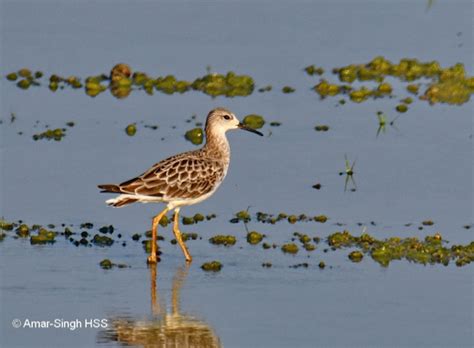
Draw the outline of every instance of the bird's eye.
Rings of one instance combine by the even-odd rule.
[[[223,116],[225,120],[230,120],[231,118],[231,116],[227,115],[225,115]]]

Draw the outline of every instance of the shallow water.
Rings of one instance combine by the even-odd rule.
[[[0,215],[11,221],[21,219],[30,224],[74,224],[73,230],[80,233],[79,224],[88,220],[94,223],[93,235],[101,225],[113,224],[128,246],[79,248],[59,237],[56,245],[38,246],[8,237],[0,245],[1,347],[66,346],[80,347],[160,344],[171,326],[172,296],[180,303],[178,321],[208,338],[227,347],[394,346],[472,346],[473,266],[425,266],[397,260],[384,269],[367,257],[358,265],[347,260],[348,249],[324,253],[324,242],[313,252],[301,251],[295,256],[246,244],[244,223],[229,224],[234,213],[250,208],[250,212],[326,214],[329,222],[265,225],[252,220],[246,227],[266,234],[268,243],[287,243],[295,230],[324,238],[330,233],[345,228],[358,235],[367,225],[367,232],[378,238],[420,236],[440,232],[451,244],[472,242],[472,213],[472,102],[460,106],[434,105],[416,100],[386,133],[377,135],[376,111],[383,110],[390,120],[396,117],[396,100],[384,99],[336,106],[338,98],[321,100],[310,88],[320,80],[301,71],[311,63],[326,69],[324,77],[336,81],[329,71],[334,67],[366,62],[380,54],[395,62],[405,57],[439,61],[443,68],[461,61],[472,75],[472,2],[436,2],[427,10],[427,1],[337,2],[233,2],[200,4],[163,2],[114,3],[30,2],[2,1],[1,6],[1,75],[26,67],[52,74],[85,76],[107,72],[116,63],[124,61],[134,69],[156,75],[175,74],[178,78],[191,80],[206,73],[206,66],[219,73],[233,72],[252,75],[258,87],[272,84],[274,91],[242,98],[214,98],[195,92],[170,96],[158,93],[151,97],[139,91],[120,101],[107,92],[91,99],[83,91],[65,90],[53,93],[44,86],[23,91],[1,78],[0,173]],[[281,127],[263,126],[264,138],[237,131],[229,135],[232,148],[232,164],[224,184],[210,200],[182,210],[183,215],[216,213],[218,218],[195,225],[182,226],[182,231],[197,232],[203,239],[187,242],[195,260],[188,271],[178,247],[170,244],[171,227],[160,230],[167,240],[160,243],[163,254],[157,270],[157,301],[153,301],[153,274],[147,266],[141,242],[131,241],[131,234],[145,232],[160,206],[138,205],[119,210],[107,207],[95,184],[127,180],[169,155],[194,148],[182,135],[194,125],[185,122],[195,113],[200,122],[215,105],[228,107],[241,117],[251,113],[263,114],[267,121],[280,121]],[[110,326],[97,329],[13,329],[13,318],[36,320],[106,318]],[[46,126],[63,127],[68,120],[77,123],[61,142],[33,141],[31,137]],[[356,192],[344,191],[344,178],[337,174],[344,169],[344,155],[355,161]],[[131,341],[111,324],[125,318],[128,328],[135,327],[152,341]],[[237,245],[227,248],[210,245],[206,239],[216,234],[236,234]],[[207,274],[199,268],[202,263],[219,259],[225,267],[218,274]],[[123,269],[102,270],[97,264],[104,258],[131,266]],[[139,127],[136,136],[128,138],[123,129],[135,121]],[[401,82],[390,80],[400,98],[405,96]],[[314,132],[317,123],[331,126],[328,132]],[[297,89],[292,95],[280,93],[285,84]],[[431,219],[436,223],[419,231],[422,220]],[[293,269],[288,266],[307,261],[310,267]],[[159,124],[158,130],[145,129],[142,124]],[[322,259],[328,265],[323,271],[316,266]],[[261,262],[272,262],[272,269],[261,268]],[[322,190],[310,188],[320,181]],[[10,113],[18,118],[11,124]]]

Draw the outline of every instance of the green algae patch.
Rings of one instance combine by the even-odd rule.
[[[189,141],[193,144],[195,145],[199,145],[202,144],[204,135],[202,128],[195,128],[190,130],[185,133],[185,139]]]
[[[196,222],[193,217],[182,217],[182,221],[183,225],[191,225],[196,223]]]
[[[185,242],[189,240],[197,240],[198,238],[198,234],[193,232],[189,232],[191,233],[182,233],[182,238],[184,242],[185,240]]]
[[[260,233],[255,231],[252,231],[248,233],[246,238],[248,243],[254,245],[255,245],[261,242],[264,237],[264,235]]]
[[[101,268],[106,269],[111,269],[113,264],[112,263],[109,259],[105,259],[103,260],[99,263],[99,264]]]
[[[298,246],[296,244],[292,243],[286,243],[288,244],[284,244],[281,248],[282,252],[292,254],[296,254],[299,250]]]
[[[125,129],[125,133],[129,136],[133,136],[135,135],[137,131],[136,124],[129,124]]]
[[[222,95],[229,97],[242,96],[248,96],[254,91],[254,82],[251,76],[243,75],[237,75],[233,72],[229,72],[225,75],[214,73],[209,74],[195,80],[191,85],[194,90],[198,90],[204,93],[214,97]]]
[[[6,75],[7,80],[11,81],[15,81],[19,78],[18,77],[17,73],[13,72]]]
[[[313,218],[313,219],[315,222],[324,223],[328,220],[328,217],[325,215],[318,215]]]
[[[207,262],[200,266],[203,271],[210,272],[217,272],[221,270],[223,266],[222,265],[219,261],[214,261],[210,262]]]
[[[199,213],[196,213],[193,217],[194,222],[196,223],[201,222],[205,220],[205,216]]]
[[[262,93],[271,91],[273,87],[271,85],[267,85],[267,86],[262,87],[258,89],[258,92]]]
[[[93,238],[91,242],[95,245],[100,247],[111,246],[114,242],[115,241],[111,238],[107,236],[103,236],[96,234]]]
[[[467,76],[463,64],[459,63],[443,69],[437,61],[421,62],[416,59],[406,58],[402,59],[397,63],[392,63],[384,57],[380,56],[365,64],[355,64],[333,69],[333,73],[337,75],[340,82],[350,85],[336,85],[324,80],[314,87],[315,91],[323,98],[327,96],[332,96],[342,93],[348,93],[351,100],[358,103],[365,101],[371,97],[378,98],[392,95],[392,87],[388,82],[384,82],[385,78],[389,77],[401,80],[403,82],[411,82],[422,79],[430,80],[427,89],[420,99],[429,101],[431,105],[436,103],[461,104],[468,102],[472,93],[474,93],[474,77]],[[364,86],[357,90],[349,86],[356,81],[360,82],[373,81],[380,83],[374,90]],[[406,87],[407,91],[415,95],[419,93],[420,84],[410,83]]]
[[[353,262],[358,262],[362,261],[363,257],[363,253],[359,251],[352,251],[354,252],[349,253],[348,258]]]
[[[373,95],[372,91],[367,88],[363,86],[360,89],[351,91],[349,94],[350,99],[354,102],[359,103],[360,103],[366,100]]]
[[[16,234],[20,237],[25,238],[29,236],[30,234],[30,230],[27,224],[22,224],[16,228]]]
[[[240,211],[235,214],[235,217],[230,220],[231,223],[237,223],[241,221],[245,223],[251,221],[251,216],[249,212],[245,210],[246,211]]]
[[[161,219],[159,223],[161,227],[165,227],[172,221],[167,217],[169,216],[164,215]]]
[[[411,262],[421,264],[439,264],[448,265],[451,260],[455,260],[456,265],[463,266],[474,261],[474,241],[467,245],[454,245],[450,248],[446,246],[446,242],[442,238],[441,234],[437,233],[431,236],[426,236],[423,241],[415,237],[409,237],[405,238],[393,237],[383,240],[379,240],[367,234],[363,234],[360,236],[353,236],[347,231],[337,232],[328,236],[328,244],[334,249],[345,247],[356,247],[360,249],[360,252],[369,254],[373,260],[380,264],[381,266],[386,267],[394,260],[400,260],[405,259]]]
[[[408,109],[407,105],[404,104],[400,104],[395,107],[397,108],[395,108],[397,112],[402,113],[408,112],[407,111]]]
[[[16,224],[7,221],[3,219],[0,219],[0,230],[5,231],[12,231],[14,229],[15,225]]]
[[[316,85],[312,88],[321,96],[319,97],[324,98],[328,96],[334,96],[340,93],[342,89],[339,85],[335,84],[332,84],[327,81],[323,79],[322,79],[319,84]]]
[[[449,80],[432,84],[429,87],[424,94],[420,99],[429,101],[430,104],[441,103],[460,105],[465,103],[469,101],[472,93],[474,93],[474,88],[473,84],[474,78],[471,77],[470,80],[461,79]]]
[[[284,86],[282,89],[282,92],[286,94],[294,93],[295,91],[296,90],[292,87],[288,86]]]
[[[315,75],[319,75],[320,76],[324,74],[324,69],[320,67],[316,67],[315,65],[311,65],[304,68],[304,70],[307,74],[311,76]]]
[[[316,125],[314,129],[319,132],[327,132],[329,130],[329,126],[325,125]]]
[[[231,235],[217,235],[210,238],[209,241],[211,244],[218,245],[230,246],[235,245],[236,241],[236,237]]]
[[[103,259],[99,264],[99,265],[101,268],[106,270],[111,269],[115,267],[120,268],[128,268],[129,266],[125,264],[117,264],[108,259]]]
[[[388,83],[382,83],[377,87],[377,91],[382,94],[391,94],[393,89],[391,85]]]
[[[37,235],[32,235],[30,238],[30,244],[34,245],[43,244],[51,244],[55,243],[55,238],[57,234],[57,233],[53,231],[49,231],[43,228],[40,228]]]
[[[324,269],[326,266],[324,262],[322,261],[320,261],[318,265],[318,266],[320,269]]]
[[[263,117],[259,115],[254,114],[250,114],[250,115],[245,116],[242,122],[245,125],[249,127],[254,129],[258,129],[262,128],[265,123],[265,121]]]
[[[49,129],[44,132],[36,134],[35,133],[32,137],[35,141],[43,139],[50,140],[61,141],[63,137],[65,137],[66,133],[66,129],[62,128],[57,128],[55,129]]]
[[[410,84],[406,86],[406,90],[411,93],[416,95],[417,94],[418,94],[420,86],[419,84]]]

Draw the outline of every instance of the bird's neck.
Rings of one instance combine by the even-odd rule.
[[[227,164],[230,160],[230,146],[226,136],[225,131],[215,132],[211,133],[207,128],[206,131],[206,143],[203,149],[207,154],[208,156],[216,159],[225,161]]]

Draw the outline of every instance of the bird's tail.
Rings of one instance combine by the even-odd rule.
[[[107,204],[114,207],[121,207],[134,203],[138,201],[138,199],[125,195],[121,195],[117,197],[112,199],[107,200],[106,203]]]
[[[121,207],[134,203],[138,201],[139,200],[126,194],[121,194],[123,195],[120,195],[115,198],[107,200],[106,203],[107,204],[114,207]],[[98,187],[103,190],[100,192],[111,193],[122,193],[122,192],[119,185],[113,184],[101,184],[103,185],[98,185]]]
[[[121,190],[119,185],[113,184],[101,184],[103,185],[98,185],[98,189],[99,188],[103,190],[100,192],[111,193],[121,193]]]

